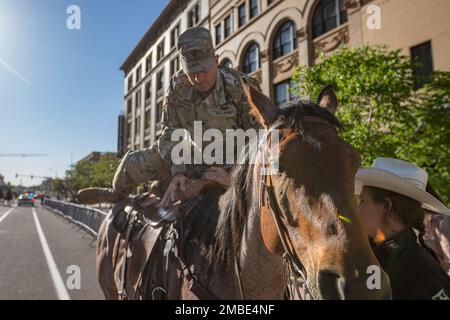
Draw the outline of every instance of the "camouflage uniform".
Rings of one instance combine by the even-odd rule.
[[[171,141],[172,132],[176,129],[186,129],[194,137],[194,121],[202,121],[203,131],[212,128],[218,129],[224,134],[226,129],[235,129],[240,128],[245,130],[257,126],[255,120],[249,114],[249,106],[240,81],[240,77],[247,77],[254,85],[258,86],[256,81],[242,73],[219,65],[215,88],[212,93],[203,99],[200,94],[193,86],[183,71],[178,72],[172,79],[161,119],[163,132],[155,145],[147,149],[127,153],[121,162],[116,172],[113,183],[113,189],[122,194],[129,194],[138,184],[152,180],[165,180],[178,173],[184,173],[188,176],[195,176],[199,166],[176,165],[171,162],[171,150],[180,141]],[[208,62],[197,53],[191,57],[187,54],[183,54],[183,49],[188,48],[195,49],[207,47],[210,55],[212,46],[209,31],[200,27],[189,29],[186,33],[191,33],[183,38],[188,42],[180,45],[183,35],[178,40],[180,55],[184,70],[195,71],[201,71],[201,67],[209,68]],[[200,172],[205,168],[200,165]],[[188,65],[194,60],[194,65]]]

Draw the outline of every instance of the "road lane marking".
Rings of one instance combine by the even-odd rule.
[[[0,224],[14,209],[12,208],[9,210],[0,217]]]
[[[35,208],[32,208],[33,216],[38,234],[44,253],[54,286],[59,300],[70,300],[70,297],[66,289],[64,282],[58,269],[52,254],[49,247],[37,215]]]

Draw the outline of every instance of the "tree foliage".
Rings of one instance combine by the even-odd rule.
[[[329,58],[321,57],[322,63],[311,67],[299,66],[293,77],[294,86],[293,90],[298,96],[316,98],[324,86],[332,84],[340,103],[337,115],[344,125],[344,129],[341,133],[342,137],[353,145],[361,153],[364,166],[370,166],[376,157],[393,157],[409,161],[425,169],[429,173],[431,183],[446,202],[450,203],[450,159],[449,155],[450,137],[450,119],[449,108],[450,86],[450,73],[440,72],[434,74],[427,85],[419,91],[414,90],[414,69],[418,66],[410,57],[404,56],[398,51],[391,51],[386,47],[374,47],[364,46],[359,48],[351,49],[344,48]]]
[[[119,163],[119,159],[113,155],[107,155],[101,157],[97,162],[87,161],[83,161],[79,162],[66,172],[65,186],[73,196],[78,190],[85,188],[92,187],[110,188],[111,186],[115,171]]]

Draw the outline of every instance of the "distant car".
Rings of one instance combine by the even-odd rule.
[[[29,192],[25,192],[21,194],[18,199],[18,206],[22,206],[26,205],[30,206],[34,206],[35,201],[34,194],[35,193]]]

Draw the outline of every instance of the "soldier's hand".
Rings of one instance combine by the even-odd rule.
[[[178,191],[180,190],[184,192],[185,190],[186,192],[186,184],[187,178],[184,174],[180,173],[181,174],[177,174],[173,177],[171,182],[162,200],[161,199],[160,207],[166,207],[170,204],[175,202],[178,201]]]
[[[204,173],[203,178],[204,178],[208,180],[214,181],[226,187],[229,187],[231,183],[231,176],[221,167],[211,167]]]

